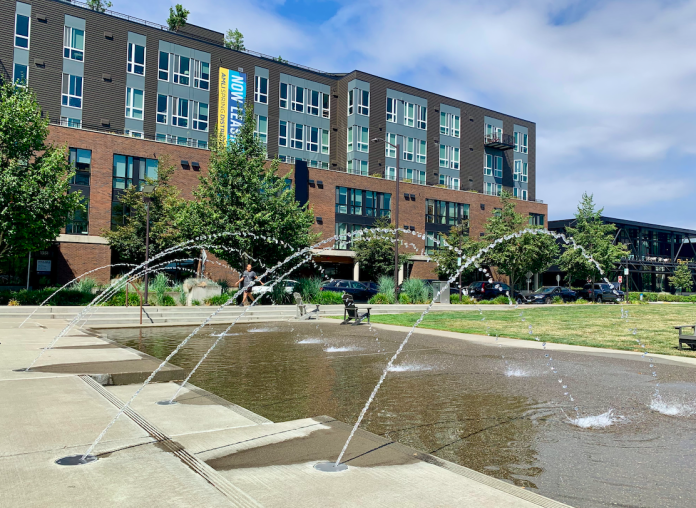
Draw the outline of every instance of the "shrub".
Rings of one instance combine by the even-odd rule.
[[[165,306],[165,294],[169,289],[169,279],[164,273],[160,272],[149,283],[149,287],[148,289],[150,293],[153,293],[153,303],[158,306]]]
[[[572,303],[579,305],[588,304],[589,302],[589,301],[582,298],[578,298]]]
[[[198,300],[193,299],[191,303],[192,303],[192,306],[200,306],[201,304],[202,303]]]
[[[15,300],[20,305],[39,305],[50,296],[59,288],[48,288],[37,290],[4,291],[0,292],[0,305],[9,305],[10,300]],[[94,297],[92,293],[86,293],[72,289],[64,289],[51,298],[46,305],[67,306],[81,306],[90,303]]]
[[[13,299],[9,300],[9,301],[7,305],[10,306],[19,306],[21,305],[17,300]]]
[[[181,291],[179,297],[179,304],[183,306],[186,306],[187,301],[187,297],[185,292],[183,291]]]
[[[400,293],[399,298],[399,303],[402,304],[409,304],[413,303],[410,297],[407,293]]]
[[[311,302],[318,294],[322,285],[322,280],[317,277],[313,277],[309,278],[302,278],[298,279],[298,283],[295,289],[301,295],[304,302]]]
[[[177,306],[176,302],[172,296],[168,295],[164,295],[158,304],[160,306]]]
[[[412,278],[404,281],[402,285],[402,294],[408,295],[410,302],[408,303],[415,303],[420,304],[427,303],[432,300],[432,286],[431,286],[421,279]]]
[[[84,278],[79,280],[72,284],[71,289],[77,291],[89,294],[91,295],[94,288],[98,286],[97,281],[91,278]]]
[[[505,296],[504,295],[500,295],[495,298],[490,300],[482,300],[477,303],[482,304],[486,304],[503,305],[510,304],[510,300]]]
[[[340,293],[331,291],[320,291],[317,295],[311,302],[312,303],[323,305],[343,305],[342,295]]]
[[[370,304],[388,304],[393,303],[389,297],[389,296],[383,293],[379,293],[374,296],[367,302]]]
[[[454,294],[450,295],[450,303],[453,304],[473,304],[474,300],[470,297],[467,295],[462,295],[460,303],[460,296],[457,294]]]
[[[232,295],[225,293],[220,294],[222,295],[217,295],[205,300],[206,305],[218,306],[218,307],[226,303],[232,298]]]
[[[562,297],[557,295],[553,297],[552,302],[554,304],[561,304],[565,303]]]
[[[381,276],[378,280],[378,288],[379,294],[383,295],[387,299],[386,304],[391,304],[396,302],[395,294],[395,289],[394,278],[387,276]]]
[[[681,302],[696,303],[696,295],[675,295],[663,292],[658,293],[654,292],[643,292],[644,302],[655,302],[659,301],[670,302]],[[627,300],[631,302],[639,302],[640,300],[639,295],[642,293],[636,292],[629,292]]]
[[[112,296],[108,301],[104,302],[104,306],[125,306],[126,298],[126,293],[124,288]],[[129,291],[128,300],[129,306],[140,306],[140,297],[137,293],[133,291]]]

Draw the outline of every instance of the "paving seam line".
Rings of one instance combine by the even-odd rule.
[[[180,444],[174,441],[131,408],[129,407],[124,412],[130,419],[144,430],[160,444],[165,447],[193,471],[204,479],[231,501],[234,506],[241,508],[262,508],[261,504],[236,487],[216,471],[183,448]],[[84,382],[119,409],[123,408],[125,404],[91,377],[87,375],[78,375]]]

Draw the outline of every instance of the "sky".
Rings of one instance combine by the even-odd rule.
[[[696,146],[696,0],[471,0],[427,2],[420,0],[195,0],[179,0],[190,11],[189,22],[223,32],[237,27],[244,35],[247,48],[329,72],[349,72],[357,69],[537,123],[537,197],[549,205],[549,220],[572,218],[583,191],[591,194],[607,216],[696,229],[696,173],[693,162]],[[172,1],[113,0],[113,10],[164,24]]]

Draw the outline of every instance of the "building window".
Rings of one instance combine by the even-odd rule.
[[[425,164],[427,159],[427,145],[426,141],[422,140],[416,140],[416,150],[417,148],[416,157],[416,162]]]
[[[455,147],[450,147],[451,157],[450,164],[450,168],[452,169],[459,170],[460,168],[460,149]]]
[[[25,87],[28,83],[28,66],[14,62],[13,82],[18,86]]]
[[[169,81],[169,53],[161,51],[160,50],[159,55],[158,80]]]
[[[528,135],[526,134],[522,134],[521,139],[522,137],[522,143],[520,149],[521,153],[528,153]]]
[[[336,186],[335,192],[336,198],[335,213],[340,214],[356,215],[372,217],[390,216],[390,210],[391,194]]]
[[[208,149],[208,142],[205,140],[197,140],[197,148],[202,149]]]
[[[501,196],[502,192],[502,185],[500,184],[496,184],[496,191],[495,195],[497,196]]]
[[[319,138],[321,129],[315,127],[307,126],[306,141],[306,150],[313,152],[318,153],[319,149]]]
[[[90,198],[82,197],[81,202],[85,208],[84,210],[78,210],[71,213],[68,218],[65,229],[66,234],[77,234],[88,235],[89,199]]]
[[[158,160],[114,154],[113,161],[112,188],[115,190],[124,190],[133,186],[141,189],[146,179],[156,180],[158,176]],[[114,201],[117,197],[117,193],[113,193]]]
[[[465,235],[468,234],[468,225],[470,205],[466,204],[429,199],[426,199],[426,223],[457,226],[455,225],[463,225],[467,227]]]
[[[186,86],[190,86],[190,69],[191,63],[189,57],[178,55],[174,55],[174,60],[173,79],[174,83],[177,83]]]
[[[126,136],[140,139],[144,138],[144,136],[142,132],[129,130],[130,129],[125,129],[125,131],[124,131]]]
[[[289,85],[285,83],[280,83],[280,92],[279,96],[280,98],[280,102],[279,107],[283,109],[288,109],[288,101]]]
[[[254,136],[259,139],[263,144],[267,143],[267,116],[255,115],[255,120],[256,118],[255,125]]]
[[[514,131],[513,135],[514,141],[514,150],[515,152],[519,152],[520,150],[520,144],[519,140],[520,134],[518,131]]]
[[[542,214],[530,213],[529,221],[529,225],[544,226],[544,218],[545,218],[544,214]]]
[[[347,161],[347,173],[355,174],[359,175],[368,176],[368,161],[353,159]]]
[[[414,161],[414,138],[408,137],[404,137],[403,140],[404,140],[403,153],[402,159],[406,161]]]
[[[522,162],[519,160],[514,160],[514,165],[513,180],[518,181],[519,181],[521,177],[521,173],[522,169],[521,168]]]
[[[325,93],[322,93],[322,117],[327,119],[330,118],[330,95]]]
[[[301,113],[304,112],[304,106],[305,88],[291,85],[291,110]]]
[[[495,156],[494,159],[494,177],[498,178],[502,178],[503,172],[503,158],[500,156]]]
[[[418,105],[417,108],[417,128],[427,130],[427,107]]]
[[[460,137],[460,119],[459,115],[455,115],[450,113],[441,112],[440,117],[440,132],[442,135],[446,135],[458,138]]]
[[[145,75],[145,47],[143,46],[132,43],[128,43],[127,64],[127,72],[139,75]]]
[[[294,128],[291,128],[291,143],[290,147],[293,148],[302,150],[303,148],[304,130],[304,126],[300,124],[294,124]]]
[[[440,144],[440,152],[439,165],[440,167],[458,170],[460,169],[460,149],[455,147]]]
[[[387,110],[386,120],[389,122],[397,123],[397,99],[388,97],[387,100],[386,112]]]
[[[397,141],[397,134],[386,134],[386,141],[389,143],[385,143],[385,157],[396,158],[397,148],[396,149]]]
[[[485,154],[484,157],[484,175],[487,176],[492,176],[493,174],[493,156],[489,154]]]
[[[83,82],[83,78],[79,76],[76,76],[64,73],[62,83],[62,105],[77,108],[82,108],[82,100],[83,92],[82,88]]]
[[[156,122],[160,124],[167,124],[168,120],[168,96],[160,94],[158,94],[157,103],[157,109]]]
[[[414,127],[415,121],[414,122],[415,112],[415,104],[409,103],[404,103],[404,125],[411,127]]]
[[[207,132],[208,128],[209,108],[207,103],[203,103],[195,101],[194,100],[192,110],[192,126],[194,130],[198,130],[200,131]]]
[[[408,183],[413,183],[425,185],[425,172],[408,168],[400,168],[400,181],[404,181]]]
[[[440,147],[439,166],[445,168],[449,168],[449,153],[448,146],[446,145],[441,144]]]
[[[143,118],[143,103],[144,91],[127,87],[126,104],[125,117],[142,120]]]
[[[287,122],[281,120],[279,126],[279,138],[278,142],[279,146],[287,146],[287,140],[288,136],[287,133]]]
[[[30,18],[26,16],[20,14],[16,14],[15,29],[15,39],[14,46],[20,48],[29,49],[30,25]]]
[[[522,177],[521,181],[524,182],[528,182],[528,163],[523,163],[522,166]]]
[[[528,200],[528,191],[525,189],[523,189],[522,192],[522,200]]]
[[[258,103],[264,104],[268,104],[268,78],[256,75],[255,78],[255,82],[254,101]]]
[[[76,148],[69,148],[69,162],[75,172],[69,183],[75,185],[90,186],[91,161],[91,150],[88,150]]]
[[[493,195],[493,184],[489,182],[486,182],[484,186],[484,194],[489,195]]]
[[[443,235],[439,233],[429,232],[426,234],[425,245],[425,250],[426,254],[433,254],[439,250],[442,243],[444,239]]]
[[[190,100],[176,97],[172,97],[172,125],[177,126],[184,128],[188,128],[189,110],[189,101]]]
[[[354,106],[357,104],[357,114],[369,116],[369,111],[370,93],[371,92],[357,88],[349,91],[348,102],[348,115],[353,114],[355,110]]]
[[[318,116],[320,111],[321,105],[321,93],[317,91],[308,89],[308,102],[307,113],[311,115]]]
[[[328,155],[330,151],[329,148],[329,131],[325,129],[322,129],[322,148],[321,152],[322,154],[326,154]],[[327,163],[327,167],[328,169],[328,165]]]
[[[455,190],[459,190],[460,179],[446,175],[441,174],[439,178],[439,184],[447,188]]]
[[[193,60],[194,66],[194,82],[193,86],[200,89],[205,90],[209,90],[210,72],[210,63],[198,60]]]
[[[68,26],[64,26],[64,50],[63,54],[64,58],[71,59],[79,61],[83,61],[84,57],[84,31]]]
[[[65,117],[61,117],[60,120],[60,125],[66,127],[77,128],[81,128],[81,121],[78,119],[71,118]]]
[[[513,197],[515,198],[519,198],[520,190],[519,188],[515,187],[513,189]]]
[[[369,150],[369,128],[357,126],[348,127],[347,146],[347,151],[350,152],[354,150],[367,153]]]
[[[396,177],[396,168],[394,167],[386,167],[385,170],[384,178],[386,179],[395,181]]]
[[[362,230],[365,227],[359,224],[340,223],[336,223],[335,228],[335,233],[338,237],[334,244],[334,249],[341,250],[351,250],[353,245],[353,240],[358,236],[355,234]],[[355,284],[359,285],[359,283],[349,281],[339,282],[342,287],[348,288],[351,284]]]

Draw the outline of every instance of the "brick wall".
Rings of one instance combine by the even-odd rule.
[[[91,270],[111,263],[111,251],[108,245],[98,244],[72,243],[59,243],[56,247],[56,283],[62,285],[79,276]],[[101,284],[108,284],[110,280],[110,269],[103,269],[95,272],[88,276]]]

